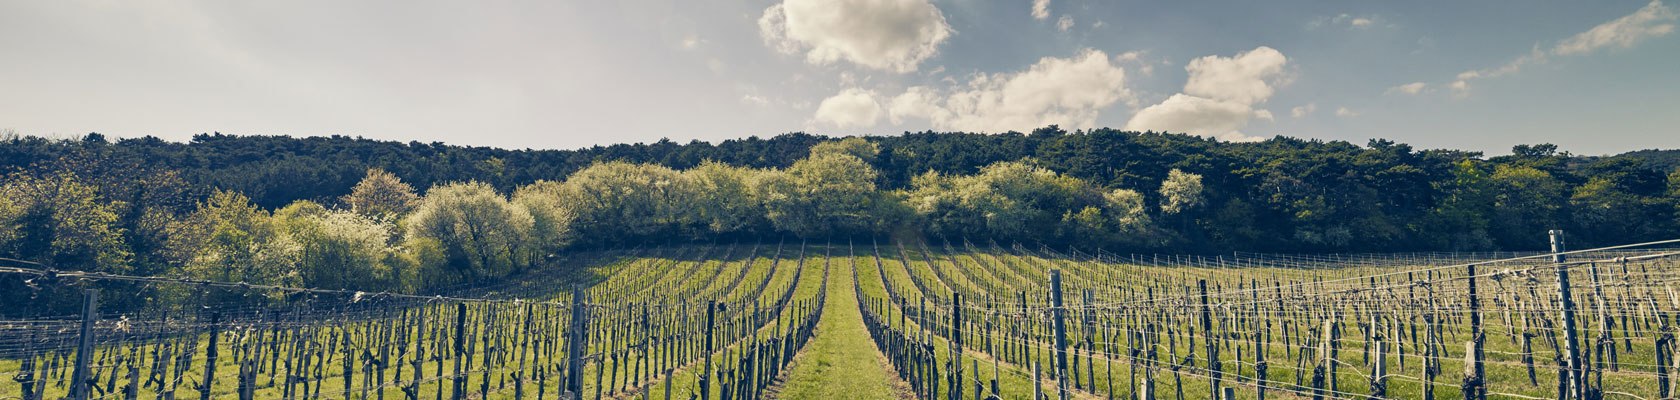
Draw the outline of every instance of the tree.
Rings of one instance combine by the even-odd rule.
[[[534,252],[532,260],[544,259],[566,247],[574,238],[572,226],[577,217],[576,209],[561,200],[563,194],[566,189],[564,184],[552,181],[538,181],[538,182],[520,187],[512,198],[512,204],[523,209],[532,216],[532,230],[529,238],[530,245],[526,247]]]
[[[811,147],[810,154],[844,154],[853,156],[866,162],[872,162],[881,151],[878,145],[860,137],[848,137],[843,139],[821,142]]]
[[[754,187],[762,183],[759,171],[748,168],[736,167],[712,161],[705,161],[696,167],[682,172],[680,182],[688,202],[687,212],[682,215],[683,225],[699,227],[713,233],[727,234],[744,232],[766,226],[767,222],[764,218],[764,209]]]
[[[74,174],[59,173],[40,177],[23,174],[13,175],[0,185],[0,216],[0,254],[9,254],[14,257],[48,264],[60,269],[128,273],[130,255],[123,239],[123,231],[118,225],[119,215],[115,212],[124,204],[102,200],[96,188],[86,184]]]
[[[576,209],[576,229],[579,237],[601,242],[638,237],[651,237],[674,230],[677,222],[678,207],[686,208],[690,204],[680,196],[679,187],[680,173],[664,166],[614,161],[594,164],[569,176],[560,200]]]
[[[392,263],[392,250],[389,245],[396,227],[389,222],[352,212],[327,210],[314,202],[299,201],[275,213],[275,220],[298,245],[300,280],[306,287],[339,289],[409,291],[413,289],[412,272]]]
[[[1482,169],[1479,164],[1471,160],[1464,160],[1456,164],[1452,178],[1435,184],[1435,189],[1445,193],[1439,204],[1432,209],[1419,228],[1425,231],[1419,235],[1428,239],[1430,247],[1455,250],[1485,250],[1495,248],[1489,232],[1491,215],[1496,204],[1496,190],[1491,182],[1490,174]]]
[[[1498,165],[1490,178],[1496,193],[1491,222],[1493,235],[1500,248],[1511,249],[1536,249],[1545,246],[1544,234],[1547,230],[1560,228],[1562,220],[1559,213],[1568,205],[1565,185],[1549,173],[1533,167]]]
[[[418,198],[413,187],[403,182],[393,174],[377,168],[367,169],[367,174],[352,190],[350,194],[344,196],[342,200],[352,211],[362,215],[380,219],[393,219],[411,210]]]
[[[1204,202],[1203,192],[1202,175],[1187,173],[1178,169],[1174,169],[1169,172],[1168,177],[1163,181],[1159,191],[1161,198],[1160,206],[1163,214],[1174,215],[1200,205]]]
[[[979,174],[968,176],[953,176],[930,173],[917,178],[915,189],[908,196],[914,209],[926,219],[933,230],[945,235],[984,236],[1010,240],[1042,240],[1034,237],[1047,232],[1055,232],[1067,212],[1081,212],[1089,206],[1101,207],[1101,193],[1090,183],[1021,161],[995,163],[982,168]]]
[[[875,169],[854,154],[857,148],[844,151],[830,147],[814,148],[810,156],[797,162],[785,171],[767,173],[762,191],[768,218],[776,228],[805,237],[816,237],[838,234],[842,235],[864,233],[876,230],[878,222],[870,212],[876,209],[876,202],[881,196],[874,183],[877,176]],[[860,146],[868,150],[871,146]]]
[[[179,275],[191,278],[227,282],[293,286],[301,284],[299,270],[301,249],[296,241],[276,224],[268,212],[259,208],[243,195],[228,191],[218,191],[199,205],[198,209],[174,227],[168,247],[180,268]],[[216,293],[234,300],[243,293]],[[174,294],[179,297],[191,295],[189,288],[172,288],[190,292]]]
[[[407,242],[428,245],[422,241],[433,240],[443,250],[445,265],[443,271],[469,282],[502,277],[528,266],[527,240],[533,229],[534,219],[528,210],[514,206],[488,185],[476,182],[446,184],[433,187],[404,221]]]

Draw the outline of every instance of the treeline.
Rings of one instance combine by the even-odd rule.
[[[1517,145],[1512,155],[1488,158],[1472,151],[1422,150],[1380,139],[1361,145],[1280,137],[1260,143],[1224,143],[1192,136],[1103,130],[1066,132],[1052,126],[1026,134],[921,133],[837,140],[802,134],[682,145],[666,142],[571,150],[510,150],[360,139],[201,135],[184,144],[146,138],[111,141],[95,133],[75,141],[8,135],[0,138],[0,256],[43,262],[65,268],[339,287],[421,291],[442,285],[491,280],[538,266],[565,249],[798,236],[815,239],[872,236],[1034,243],[1125,251],[1214,253],[1234,250],[1277,252],[1539,249],[1549,228],[1568,229],[1575,247],[1680,237],[1680,172],[1654,168],[1646,160],[1664,160],[1671,152],[1647,151],[1612,157],[1577,157],[1549,145]]]

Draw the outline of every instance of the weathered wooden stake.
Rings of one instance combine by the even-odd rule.
[[[78,348],[71,381],[72,385],[69,398],[75,400],[87,400],[91,393],[91,383],[89,364],[92,358],[92,326],[98,318],[97,309],[98,292],[94,289],[89,289],[84,292],[84,305],[82,319],[78,336]]]

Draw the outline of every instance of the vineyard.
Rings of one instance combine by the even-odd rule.
[[[517,277],[499,285],[452,288],[446,295],[424,296],[74,272],[17,262],[0,265],[0,278],[27,280],[40,301],[81,299],[81,315],[11,318],[0,322],[0,372],[13,379],[0,387],[0,399],[351,398],[362,399],[567,398],[610,399],[897,398],[950,399],[1023,398],[1255,399],[1274,398],[1669,398],[1677,396],[1675,318],[1680,317],[1680,293],[1673,290],[1680,253],[1667,248],[1678,240],[1566,252],[1561,234],[1553,234],[1553,252],[1282,255],[1237,253],[1217,256],[1136,255],[964,240],[920,241],[753,242],[611,249],[567,254],[556,263],[575,267]],[[119,283],[140,293],[170,293],[146,310],[100,313],[99,297],[129,295],[115,290],[86,290],[95,283]]]

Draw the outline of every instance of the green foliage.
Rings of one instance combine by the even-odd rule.
[[[814,150],[810,157],[799,161],[786,170],[765,173],[762,194],[768,220],[778,229],[804,237],[822,237],[828,235],[848,235],[872,232],[878,224],[872,212],[883,197],[874,184],[877,176],[874,168],[850,152]]]
[[[1491,178],[1491,186],[1497,193],[1491,217],[1493,237],[1502,248],[1523,248],[1525,243],[1539,241],[1547,230],[1560,226],[1562,221],[1561,212],[1566,203],[1566,185],[1548,173],[1534,167],[1501,165],[1495,168]]]
[[[431,246],[434,240],[441,248],[444,261],[442,271],[467,283],[505,276],[523,269],[529,265],[530,252],[526,247],[534,225],[534,218],[530,212],[509,202],[488,185],[476,182],[447,184],[431,188],[418,207],[405,220],[407,242],[416,247]]]
[[[1492,157],[1455,150],[1423,150],[1381,139],[1359,144],[1280,137],[1257,143],[1224,143],[1183,135],[1047,127],[1028,134],[919,133],[838,140],[800,133],[716,142],[618,144],[573,150],[510,150],[334,137],[301,138],[207,134],[182,144],[147,138],[112,140],[96,134],[70,141],[0,134],[0,170],[18,170],[6,182],[71,175],[86,190],[65,192],[82,203],[6,198],[0,205],[0,254],[161,274],[179,267],[166,248],[177,225],[217,188],[244,194],[258,209],[278,209],[302,199],[347,210],[393,223],[405,239],[390,241],[394,262],[461,279],[466,247],[452,239],[409,240],[407,221],[419,199],[412,187],[442,187],[439,182],[475,182],[513,199],[507,203],[531,216],[530,232],[503,264],[525,268],[569,247],[599,247],[719,238],[821,237],[888,233],[1111,247],[1134,251],[1360,251],[1540,249],[1546,229],[1571,230],[1573,246],[1603,245],[1680,234],[1680,178],[1670,178],[1675,151],[1648,150],[1607,157],[1576,156],[1547,143],[1514,146],[1512,155]],[[78,207],[99,211],[56,220],[83,228],[53,251],[53,210]],[[1118,190],[1136,192],[1141,213],[1107,199]]]
[[[761,192],[755,189],[764,184],[764,175],[761,171],[708,161],[694,168],[681,172],[681,191],[687,195],[687,211],[680,216],[683,225],[702,228],[711,233],[726,234],[748,232],[768,226],[761,203]]]
[[[299,202],[275,213],[276,222],[298,245],[298,255],[300,282],[307,287],[337,289],[387,289],[397,291],[410,291],[414,289],[415,271],[394,259],[393,250],[389,245],[395,235],[395,226],[388,221],[351,212],[327,210],[311,202]]]
[[[594,164],[567,177],[563,191],[559,191],[561,202],[570,205],[576,212],[575,228],[580,236],[600,241],[611,241],[669,233],[675,229],[679,214],[678,207],[687,207],[679,186],[680,174],[669,167],[614,161]]]
[[[374,168],[368,170],[365,178],[352,188],[351,193],[343,197],[342,201],[354,212],[370,217],[382,219],[390,219],[410,211],[418,200],[413,187],[401,181],[397,176],[380,169]]]
[[[511,200],[514,205],[523,209],[532,216],[532,228],[527,249],[533,252],[531,260],[544,259],[566,247],[574,238],[572,227],[578,215],[573,207],[561,200],[566,188],[562,183],[550,181],[539,181],[533,184],[522,186],[516,191]]]
[[[1496,204],[1497,189],[1493,187],[1490,175],[1479,163],[1472,160],[1464,160],[1457,163],[1451,179],[1437,183],[1434,187],[1445,194],[1439,203],[1420,224],[1423,230],[1447,233],[1433,237],[1431,245],[1437,248],[1456,250],[1485,250],[1495,248],[1490,232],[1491,218]]]
[[[61,173],[40,177],[18,173],[0,184],[0,220],[0,254],[56,266],[60,268],[122,273],[129,272],[129,252],[125,244],[117,212],[124,204],[105,201],[99,197],[98,190],[71,173]]]
[[[198,209],[174,227],[168,246],[169,253],[179,267],[178,275],[195,279],[270,285],[297,285],[302,283],[299,269],[303,249],[268,212],[254,205],[243,194],[227,191],[218,191],[200,205]],[[192,293],[176,293],[177,296],[197,295]]]
[[[1201,205],[1204,200],[1202,179],[1200,175],[1185,172],[1178,169],[1173,169],[1162,183],[1159,192],[1161,199],[1160,207],[1163,214],[1173,215]]]

